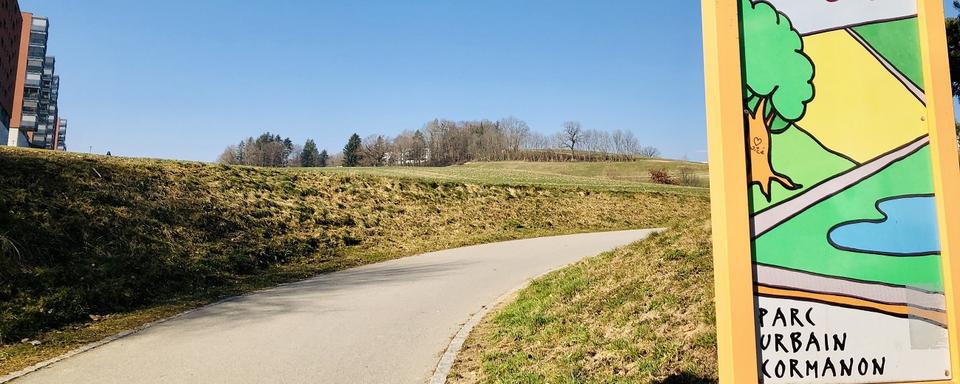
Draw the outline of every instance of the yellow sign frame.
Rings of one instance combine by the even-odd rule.
[[[738,0],[702,0],[706,93],[716,296],[719,379],[722,384],[738,384],[759,383],[759,376],[753,270],[751,260],[743,256],[751,254],[746,148],[744,132]],[[960,285],[960,164],[955,133],[954,115],[942,0],[917,0],[924,84],[928,84],[926,121],[929,129],[933,174],[942,251],[941,252],[950,345],[952,380],[912,383],[917,384],[960,384]]]

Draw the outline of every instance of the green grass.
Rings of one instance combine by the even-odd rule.
[[[654,169],[664,169],[676,174],[681,168],[689,169],[690,173],[706,182],[707,169],[706,164],[668,160],[638,160],[627,162],[577,162],[561,163],[539,162],[500,162],[470,163],[463,165],[447,167],[390,167],[368,168],[334,168],[303,170],[291,170],[295,172],[326,172],[351,175],[369,175],[449,182],[472,183],[487,185],[513,185],[536,186],[547,188],[578,188],[594,190],[610,190],[643,192],[648,191],[671,192],[698,195],[707,195],[709,191],[705,188],[651,184],[649,178],[649,170]]]
[[[19,252],[0,252],[0,341],[0,373],[11,372],[113,333],[225,297],[330,271],[430,251],[488,242],[559,234],[665,226],[708,209],[705,193],[687,188],[678,193],[603,186],[570,180],[553,185],[522,178],[504,180],[497,176],[460,176],[457,182],[430,176],[388,174],[394,170],[281,170],[168,161],[114,158],[6,148],[0,150],[0,235],[14,243]],[[18,343],[21,338],[39,340],[40,346]],[[106,316],[106,320],[91,322],[91,315]],[[469,166],[444,171],[457,174]]]
[[[705,218],[688,220],[659,235],[616,251],[592,258],[537,280],[517,295],[516,299],[489,314],[468,339],[449,377],[451,383],[716,383],[716,353],[710,232]]]
[[[922,65],[918,53],[920,47],[918,18],[914,18],[878,23],[855,27],[854,30],[876,50],[902,73],[921,89],[924,89],[924,81],[922,71]]]
[[[943,291],[940,256],[895,257],[865,254],[838,249],[829,243],[826,234],[837,224],[857,220],[871,219],[880,220],[885,216],[877,210],[876,202],[886,197],[933,193],[930,149],[927,147],[816,205],[778,226],[755,240],[755,257],[758,262],[832,276],[839,276],[858,280],[910,286],[929,290]],[[804,244],[804,247],[791,247],[786,244]]]
[[[753,212],[759,212],[773,205],[805,191],[820,182],[852,168],[856,165],[852,162],[825,149],[819,144],[807,133],[795,127],[791,127],[780,133],[772,135],[772,147],[771,153],[772,163],[776,171],[788,176],[801,187],[795,190],[788,190],[778,183],[772,183],[771,195],[772,199],[768,202],[766,198],[760,191],[760,187],[756,185],[752,186],[752,208]]]

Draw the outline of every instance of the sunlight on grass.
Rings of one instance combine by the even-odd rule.
[[[12,372],[111,334],[223,298],[323,273],[420,253],[475,244],[561,234],[658,227],[681,221],[707,209],[705,190],[676,189],[682,193],[667,193],[667,187],[616,187],[622,181],[604,179],[591,184],[589,178],[559,175],[531,177],[529,171],[510,173],[474,165],[437,169],[394,168],[335,170],[270,169],[0,148],[0,178],[8,181],[0,185],[0,224],[23,257],[8,252],[0,257],[0,334],[0,373]],[[21,338],[40,342],[37,346],[20,342]]]
[[[716,357],[710,234],[705,218],[688,220],[664,233],[616,251],[592,258],[537,280],[518,294],[515,300],[490,313],[470,336],[449,378],[454,383],[716,383]]]

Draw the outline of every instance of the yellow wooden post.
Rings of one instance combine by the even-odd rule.
[[[717,318],[717,338],[721,384],[757,383],[759,378],[756,344],[755,308],[753,292],[753,274],[749,224],[748,189],[742,94],[738,0],[702,0],[707,116],[712,211]]]
[[[945,32],[943,2],[939,0],[919,0],[920,45],[923,59],[923,73],[927,105],[927,121],[930,139],[934,186],[939,224],[945,296],[947,300],[948,328],[950,340],[951,364],[955,383],[960,383],[960,325],[958,313],[960,309],[960,165],[958,157],[950,73]]]
[[[737,0],[702,0],[709,157],[711,172],[711,187],[717,318],[717,335],[720,383],[725,384],[754,384],[759,382],[756,318],[749,217],[747,167],[743,116],[739,11]],[[942,0],[918,0],[920,39],[927,108],[927,121],[929,132],[942,252],[942,262],[950,338],[952,380],[911,383],[916,384],[960,384],[960,300],[960,162],[958,158],[944,21]]]

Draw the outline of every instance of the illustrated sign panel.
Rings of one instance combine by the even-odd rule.
[[[881,383],[949,380],[952,376],[937,212],[933,176],[916,0],[740,0],[741,59],[749,202],[757,316],[760,378],[764,383]]]

